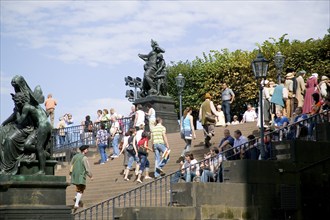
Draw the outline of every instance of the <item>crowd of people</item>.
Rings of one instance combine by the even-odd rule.
[[[130,119],[125,126],[121,120],[122,116],[116,113],[113,108],[109,111],[105,109],[97,111],[97,119],[92,123],[89,114],[81,124],[87,139],[92,135],[96,135],[96,141],[100,154],[100,165],[104,164],[110,159],[115,159],[124,154],[124,169],[123,176],[124,180],[129,181],[129,174],[135,162],[135,173],[139,183],[150,178],[149,173],[150,164],[148,158],[150,152],[155,153],[154,177],[158,178],[164,173],[163,168],[167,162],[170,149],[166,134],[166,129],[162,124],[162,119],[156,117],[156,113],[151,104],[147,104],[144,111],[140,104],[131,108]],[[176,177],[184,178],[188,183],[198,176],[201,182],[209,181],[211,176],[215,181],[221,181],[220,168],[222,158],[239,159],[260,159],[260,154],[254,135],[243,136],[241,130],[236,130],[232,137],[228,129],[224,129],[224,136],[217,147],[211,145],[211,140],[215,135],[214,126],[225,126],[258,121],[260,115],[251,104],[247,104],[247,109],[239,122],[237,115],[231,116],[230,105],[235,101],[235,94],[226,83],[222,83],[222,103],[215,106],[209,93],[205,93],[204,100],[199,111],[199,120],[203,127],[206,148],[210,148],[209,154],[205,155],[206,161],[199,166],[190,149],[192,141],[196,136],[193,121],[192,110],[189,106],[184,110],[183,117],[180,121],[181,134],[185,144],[178,160],[181,170]],[[264,123],[267,133],[270,129],[279,130],[276,140],[281,140],[284,135],[289,135],[282,129],[291,123],[298,122],[329,108],[329,95],[330,81],[326,76],[322,76],[319,84],[317,74],[312,74],[304,84],[305,71],[300,71],[296,74],[292,68],[287,68],[285,77],[277,86],[273,81],[267,80],[262,81],[263,89],[264,121],[259,123]],[[67,114],[60,119],[58,126],[60,139],[60,143],[63,143],[65,134],[61,133],[61,128],[68,127],[72,120],[72,115]],[[307,128],[295,126],[294,138],[304,135],[310,135],[314,127],[310,124]],[[266,159],[270,156],[269,143],[275,138],[266,135],[265,140]],[[106,150],[109,146],[113,148],[112,155],[107,155]],[[211,157],[217,154],[221,155],[223,151],[227,152],[220,157]],[[101,124],[95,133],[95,127],[96,123]],[[238,147],[245,143],[245,147]],[[225,151],[232,147],[232,151]],[[146,125],[150,128],[145,130]]]
[[[244,159],[257,160],[271,158],[271,147],[272,141],[281,141],[283,137],[289,138],[291,131],[291,138],[298,138],[302,136],[311,136],[315,126],[314,122],[305,123],[296,123],[308,118],[323,111],[329,110],[330,101],[329,94],[330,83],[328,78],[323,76],[320,83],[317,83],[317,75],[313,74],[308,78],[306,86],[303,81],[304,71],[300,71],[296,77],[293,69],[288,68],[286,78],[278,85],[271,81],[265,80],[262,83],[264,87],[263,93],[264,121],[258,120],[260,115],[251,104],[247,104],[247,109],[244,113],[240,122],[235,114],[231,122],[230,105],[234,100],[235,96],[233,91],[224,83],[222,95],[223,102],[215,107],[210,94],[206,93],[199,110],[199,120],[203,126],[205,147],[210,149],[208,153],[204,155],[204,159],[201,163],[195,159],[191,149],[192,140],[196,138],[192,108],[188,107],[184,110],[183,116],[180,120],[181,136],[185,143],[178,161],[180,170],[170,177],[172,183],[181,181],[190,182],[196,181],[201,182],[223,182],[222,165],[222,160],[231,160]],[[93,123],[88,114],[82,123],[84,138],[88,140],[95,134],[96,142],[100,155],[100,165],[106,164],[110,160],[117,159],[122,156],[123,160],[123,177],[124,181],[130,181],[130,174],[135,163],[135,175],[137,183],[153,178],[149,175],[150,163],[148,158],[150,153],[154,154],[155,159],[154,170],[154,178],[159,178],[166,173],[162,170],[169,160],[170,147],[166,132],[166,127],[162,124],[163,120],[157,116],[151,104],[147,104],[145,112],[142,105],[132,106],[129,121],[123,124],[122,117],[112,108],[109,113],[107,109],[97,110],[97,118]],[[74,211],[82,206],[81,198],[86,186],[86,176],[93,178],[86,156],[88,145],[80,146],[81,153],[72,158],[70,173],[72,177],[72,183],[76,185],[77,191],[75,198]],[[255,136],[251,134],[246,137],[237,128],[232,136],[229,129],[224,129],[223,137],[217,146],[211,146],[211,139],[215,136],[214,127],[233,125],[241,123],[257,122],[265,124],[264,151],[265,155],[261,155],[261,147]],[[61,145],[65,140],[66,134],[61,131],[73,123],[72,114],[67,114],[60,118],[58,129]],[[111,157],[107,153],[107,148],[113,148]],[[297,124],[287,129],[288,125],[293,123]],[[270,132],[273,128],[276,132]],[[149,129],[145,130],[147,125]]]

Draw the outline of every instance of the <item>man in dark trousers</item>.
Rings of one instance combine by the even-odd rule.
[[[202,104],[199,111],[199,120],[200,120],[203,127],[205,140],[205,147],[208,148],[211,146],[210,140],[214,135],[215,117],[216,116],[218,116],[218,112],[217,112],[213,103],[211,100],[211,95],[208,93],[206,93],[204,97],[206,99],[205,100]],[[214,121],[210,120],[213,116],[214,120]]]

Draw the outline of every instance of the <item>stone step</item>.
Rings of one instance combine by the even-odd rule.
[[[84,208],[118,195],[134,188],[141,185],[133,181],[124,182],[121,172],[124,168],[123,163],[123,157],[112,160],[103,165],[98,164],[100,157],[98,153],[98,149],[95,147],[91,147],[88,155],[89,161],[94,177],[93,182],[87,177],[87,186],[82,198],[85,202]],[[164,168],[165,173],[170,173],[178,170],[180,165],[176,163],[185,145],[184,141],[180,137],[180,133],[172,133],[167,135],[170,146],[171,152],[169,163]],[[198,160],[202,159],[204,154],[210,150],[203,147],[204,135],[202,130],[196,130],[196,139],[192,141],[191,151]],[[247,124],[231,125],[227,127],[230,131],[232,135],[235,130],[240,129],[244,137],[257,132],[257,126],[253,123],[245,123]],[[211,139],[212,146],[217,146],[222,138],[225,127],[215,127],[215,136]],[[69,175],[69,168],[68,164],[61,164],[61,169],[56,170],[56,176],[67,176],[67,182],[70,182]],[[66,189],[67,205],[73,204],[73,199],[76,193],[73,184]],[[154,155],[151,151],[148,158],[150,162],[150,172],[153,172],[154,166]],[[106,151],[112,153],[112,148]],[[145,183],[151,182],[150,180],[146,180]],[[131,175],[134,175],[133,171],[131,171]]]

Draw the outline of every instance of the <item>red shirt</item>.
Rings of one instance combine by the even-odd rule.
[[[141,138],[137,145],[139,148],[144,146],[144,145],[146,141],[148,146],[148,138],[146,137],[142,138]]]

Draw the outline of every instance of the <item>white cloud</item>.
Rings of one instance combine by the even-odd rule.
[[[29,82],[30,86],[40,84],[44,90],[56,94],[60,102],[56,112],[56,117],[67,112],[71,112],[78,123],[89,113],[94,120],[97,109],[114,107],[122,114],[127,115],[131,104],[125,99],[118,99],[124,96],[123,77],[127,75],[143,77],[143,61],[137,57],[138,53],[146,54],[151,50],[150,43],[151,38],[158,41],[159,45],[165,49],[164,57],[167,62],[191,60],[205,52],[227,48],[232,51],[237,49],[248,50],[256,48],[255,43],[261,43],[270,37],[278,38],[287,32],[289,39],[306,40],[310,38],[319,38],[326,34],[329,27],[329,1],[37,1],[27,1],[14,0],[10,1],[1,1],[1,21],[1,110],[0,118],[4,119],[11,113],[13,104],[9,94],[13,89],[10,83],[12,77],[8,73],[14,74],[18,72],[26,77]],[[102,91],[95,90],[91,92],[77,85],[84,85],[91,81],[98,85],[93,79],[101,79],[100,86]],[[23,55],[15,48],[11,45],[24,47]],[[38,63],[41,55],[48,58]],[[70,78],[70,81],[60,81],[64,78]],[[32,56],[31,61],[23,56]],[[109,98],[100,99],[100,94]],[[50,65],[55,71],[50,71]],[[82,71],[85,67],[89,71]]]
[[[75,1],[6,1],[1,4],[2,17],[1,22],[3,36],[13,36],[19,39],[25,47],[38,48],[49,48],[48,56],[67,62],[76,62],[94,66],[101,64],[112,65],[117,65],[136,57],[137,52],[142,48],[147,48],[147,41],[153,38],[165,45],[170,44],[174,51],[169,52],[171,60],[179,59],[181,60],[192,59],[203,52],[207,52],[212,49],[228,48],[232,50],[239,49],[253,49],[255,44],[262,42],[269,37],[279,37],[288,32],[290,39],[296,39],[305,40],[311,37],[322,37],[326,32],[329,25],[329,2],[283,1],[276,2],[268,1],[232,1],[169,1]],[[301,21],[306,15],[308,19]]]

